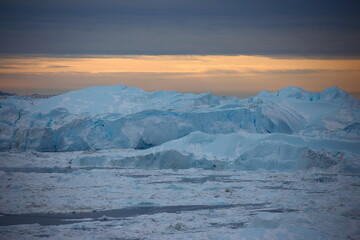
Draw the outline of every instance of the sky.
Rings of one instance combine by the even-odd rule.
[[[307,0],[248,0],[134,0],[130,1],[116,0],[59,1],[51,0],[0,0],[0,90],[22,94],[40,93],[45,94],[53,94],[96,85],[109,85],[124,84],[141,88],[145,90],[176,90],[184,92],[213,92],[217,95],[235,95],[241,97],[246,97],[266,89],[274,91],[287,86],[298,86],[310,91],[319,91],[331,86],[337,86],[359,97],[360,93],[360,21],[360,5],[359,1]]]

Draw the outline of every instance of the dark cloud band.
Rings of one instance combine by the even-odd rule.
[[[360,57],[360,17],[357,11],[359,4],[355,1],[310,1],[306,0],[300,1],[289,0],[283,1],[253,1],[227,0],[223,1],[207,0],[192,1],[188,0],[122,1],[109,0],[101,1],[50,1],[46,0],[24,1],[0,1],[0,53],[7,54],[150,54],[154,55],[171,54],[235,54],[314,57],[356,58]]]

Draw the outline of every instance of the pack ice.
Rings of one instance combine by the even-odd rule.
[[[46,99],[34,99],[23,96],[13,96],[0,100],[0,151],[74,152],[85,151],[92,154],[71,154],[73,165],[88,166],[151,168],[170,168],[174,169],[185,168],[256,170],[260,169],[286,171],[303,170],[317,168],[338,172],[360,172],[360,101],[344,91],[336,87],[329,88],[320,93],[309,92],[297,87],[288,87],[275,92],[263,91],[256,96],[245,99],[230,97],[217,97],[209,93],[195,94],[187,94],[161,91],[147,92],[136,87],[116,86],[99,86],[73,91]]]

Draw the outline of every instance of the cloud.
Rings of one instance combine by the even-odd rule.
[[[60,65],[48,65],[47,68],[68,68],[72,66]]]
[[[251,68],[250,68],[240,71],[224,69],[213,69],[202,72],[202,73],[214,75],[230,75],[253,74],[257,74],[278,75],[298,75],[311,74],[332,73],[359,73],[360,69],[306,69],[281,69],[263,70],[259,70]]]
[[[8,70],[17,69],[21,69],[21,67],[17,66],[2,65],[0,65],[0,71],[1,69]]]
[[[311,91],[321,91],[325,88],[332,86],[337,86],[349,92],[360,92],[360,87],[358,83],[359,74],[344,72],[321,71],[307,74],[300,74],[266,73],[259,71],[259,73],[245,74],[236,74],[232,73],[226,74],[209,73],[169,72],[106,72],[96,73],[76,72],[8,73],[0,73],[0,88],[7,92],[52,94],[93,86],[124,84],[130,86],[139,87],[148,91],[162,90],[171,91],[175,90],[183,92],[212,92],[216,95],[233,95],[244,97],[252,95],[265,89],[272,91],[276,91],[281,88],[288,86],[298,86]]]
[[[171,1],[161,0],[144,0],[124,1],[108,0],[100,1],[88,0],[85,5],[81,0],[65,1],[48,1],[44,0],[26,1],[14,0],[0,2],[0,53],[17,54],[132,54],[152,55],[175,54],[236,54],[315,57],[332,58],[358,58],[360,54],[360,17],[356,10],[360,4],[355,1],[324,0],[316,1],[295,1],[281,0],[277,1],[257,0],[252,1],[236,0],[217,1],[213,0],[175,0]]]
[[[295,75],[312,74],[331,73],[359,73],[360,71],[359,69],[312,69],[277,69],[273,70],[267,70],[263,71],[259,70],[253,70],[247,71],[251,73],[262,74],[272,74],[291,75]]]
[[[321,91],[325,88],[335,85],[349,92],[360,92],[359,77],[360,77],[359,60],[329,60],[323,59],[319,60],[309,59],[276,59],[260,56],[225,56],[213,55],[201,56],[187,55],[143,56],[105,56],[99,59],[95,56],[78,58],[64,57],[59,58],[46,56],[5,58],[0,59],[0,66],[8,67],[0,70],[0,88],[7,92],[52,94],[74,89],[78,89],[98,85],[109,85],[124,84],[130,86],[139,87],[145,90],[176,90],[184,92],[212,92],[218,95],[225,95],[248,96],[264,89],[274,91],[287,86],[298,86],[311,91]]]
[[[208,74],[221,75],[230,75],[239,74],[243,73],[241,71],[225,69],[212,69],[202,72]]]

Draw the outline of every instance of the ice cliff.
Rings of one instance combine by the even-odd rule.
[[[93,150],[123,149],[123,153],[112,156],[113,161],[105,161],[109,164],[128,167],[173,168],[186,168],[191,167],[214,168],[296,170],[316,167],[325,168],[335,168],[339,171],[359,171],[360,121],[360,101],[337,87],[329,88],[320,93],[309,92],[299,88],[289,87],[275,92],[263,91],[256,96],[245,99],[213,96],[209,93],[197,94],[184,94],[177,92],[146,92],[136,88],[119,85],[118,86],[96,87],[73,91],[46,99],[34,99],[21,96],[13,96],[0,100],[0,151],[14,150],[21,151],[61,152]]]

